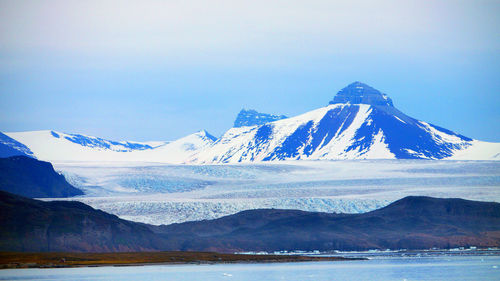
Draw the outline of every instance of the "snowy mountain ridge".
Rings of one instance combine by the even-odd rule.
[[[393,102],[388,96],[361,82],[354,82],[338,92],[329,105],[294,117],[251,127],[233,128],[229,130],[211,146],[197,154],[190,161],[197,163],[228,163],[261,161],[292,160],[389,159],[493,159],[500,160],[500,144],[477,141],[438,126],[409,117],[393,106]]]
[[[63,138],[77,144],[88,147],[100,149],[108,149],[113,151],[122,152],[126,152],[136,150],[142,150],[151,149],[154,147],[146,143],[126,141],[115,141],[107,140],[97,137],[90,136],[79,134],[68,134],[50,131],[51,135],[55,138]],[[158,145],[159,146],[164,145],[165,143]]]
[[[0,132],[0,157],[4,157],[17,156],[21,155],[23,156],[34,157],[33,152],[27,147],[23,144],[19,142]]]
[[[114,161],[151,162],[176,163],[182,163],[193,154],[213,143],[215,138],[203,130],[171,142],[163,141],[148,142],[114,141],[106,140],[101,138],[76,134],[68,134],[55,131],[40,131],[16,132],[4,134],[28,147],[38,159],[53,162],[87,161],[91,162]]]
[[[294,160],[391,159],[453,159],[476,160],[500,160],[500,143],[489,143],[472,139],[432,124],[412,118],[398,110],[387,95],[361,82],[355,82],[340,90],[327,106],[290,118],[244,110],[239,114],[234,127],[225,132],[221,138],[217,139],[203,130],[172,142],[149,142],[111,141],[100,138],[78,134],[67,134],[54,131],[41,131],[6,133],[8,137],[25,146],[38,159],[48,161],[125,161],[204,164]]]

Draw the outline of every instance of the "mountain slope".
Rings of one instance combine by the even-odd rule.
[[[16,194],[28,197],[43,198],[56,198],[69,197],[79,195],[83,195],[83,192],[69,184],[62,175],[56,173],[50,163],[41,161],[25,156],[14,156],[7,158],[0,158],[0,190],[7,191]]]
[[[28,149],[25,145],[19,142],[0,132],[0,157],[20,156],[24,156],[33,157],[33,152]]]
[[[393,203],[386,207],[368,213],[351,215],[305,212],[301,211],[266,209],[247,211],[210,221],[190,222],[159,227],[163,231],[175,237],[182,237],[181,250],[212,250],[225,251],[250,250],[254,251],[297,250],[319,250],[324,251],[335,250],[402,249],[428,249],[433,247],[444,248],[464,246],[479,246],[498,245],[500,241],[500,203],[470,201],[461,199],[442,199],[426,197],[407,197]]]
[[[500,159],[500,144],[496,143],[492,144],[476,141],[446,129],[409,117],[394,107],[391,99],[367,85],[356,82],[342,89],[328,106],[294,117],[268,123],[263,125],[230,129],[210,147],[193,157],[191,161],[199,163],[217,163],[307,159],[445,159],[461,154],[463,159]],[[480,147],[481,155],[476,155],[474,147]],[[470,152],[460,154],[464,151]]]
[[[281,115],[271,115],[273,114],[260,113],[252,109],[248,110],[242,109],[237,116],[233,127],[253,126],[257,125],[261,125],[270,122],[288,118],[287,116]]]
[[[119,141],[121,142],[106,140],[101,138],[76,134],[69,134],[53,131],[30,131],[28,132],[21,132],[5,133],[10,137],[23,144],[29,148],[38,159],[53,162],[76,161],[135,161],[152,162],[181,163],[199,150],[204,148],[214,142],[215,138],[205,131],[201,131],[172,142],[139,142]]]
[[[124,155],[125,159],[129,160],[151,162],[181,163],[184,163],[188,159],[200,151],[208,147],[216,141],[216,138],[204,130],[198,132],[168,143],[150,150],[144,151],[138,151],[134,152],[129,155]]]
[[[164,240],[153,233],[147,226],[123,220],[115,216],[92,208],[82,203],[73,201],[61,201],[45,202],[26,198],[0,191],[0,251],[17,251],[40,252],[52,251],[101,252],[138,251],[156,250],[164,247]]]
[[[311,250],[331,251],[336,250],[398,249],[420,249],[476,246],[481,247],[500,247],[500,203],[471,201],[459,199],[442,199],[426,197],[407,197],[395,202],[384,208],[367,213],[350,215],[270,209],[251,210],[218,219],[161,226],[154,226],[127,221],[77,202],[56,201],[46,202],[30,199],[0,191],[0,251],[53,251],[104,252],[169,250],[188,250],[230,252],[238,251]]]

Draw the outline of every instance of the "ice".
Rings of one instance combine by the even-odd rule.
[[[181,200],[177,199],[165,198],[156,194],[154,198],[146,196],[122,198],[82,198],[78,200],[94,207],[119,216],[119,217],[130,220],[153,224],[167,224],[198,220],[218,218],[227,215],[233,214],[244,210],[255,209],[268,209],[272,208],[277,209],[296,209],[308,211],[338,213],[358,213],[373,210],[387,205],[389,202],[385,200],[377,200],[361,199],[357,200],[345,199],[313,198],[266,198],[244,199],[207,199],[191,200],[187,199]]]
[[[212,219],[250,209],[265,208],[296,209],[310,211],[349,213],[367,212],[384,206],[403,197],[411,195],[422,195],[438,197],[458,197],[467,199],[500,202],[500,163],[496,161],[440,161],[418,160],[351,160],[347,161],[296,161],[244,164],[204,165],[181,165],[122,162],[95,163],[89,162],[55,163],[55,168],[66,176],[69,182],[85,191],[86,195],[71,199],[81,201],[94,207],[130,220],[155,224],[165,224],[195,220]]]

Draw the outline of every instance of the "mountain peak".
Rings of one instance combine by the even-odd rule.
[[[201,130],[194,134],[198,136],[207,138],[213,141],[216,141],[217,139],[216,137],[212,135],[207,131],[204,129]]]
[[[344,88],[339,91],[332,101],[329,102],[329,104],[347,103],[354,104],[366,104],[382,106],[389,106],[393,107],[393,103],[391,99],[386,95],[382,93],[374,88],[368,85],[358,81],[357,81],[350,84]]]

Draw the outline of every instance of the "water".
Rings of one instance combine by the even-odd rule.
[[[122,281],[133,280],[202,280],[206,281],[215,280],[333,280],[409,280],[500,280],[500,256],[435,256],[431,257],[412,257],[408,258],[394,257],[376,258],[364,261],[323,262],[253,264],[184,265],[162,265],[140,266],[80,268],[48,269],[16,269],[0,271],[0,280],[118,280]]]

